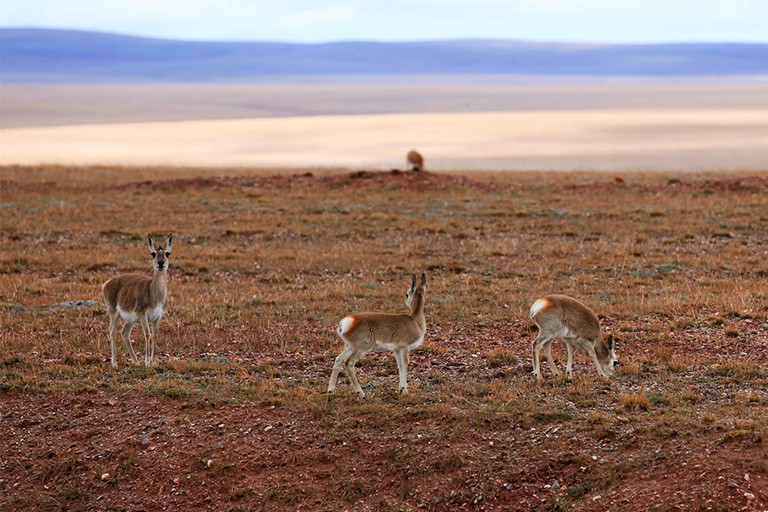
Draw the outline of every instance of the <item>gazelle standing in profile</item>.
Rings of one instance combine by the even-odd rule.
[[[110,322],[111,366],[117,368],[116,349],[116,339],[119,317],[125,321],[121,334],[134,364],[139,364],[138,359],[130,341],[130,334],[136,323],[140,323],[145,337],[145,366],[153,365],[158,325],[167,307],[168,302],[167,285],[167,275],[172,243],[172,233],[167,239],[165,248],[157,246],[152,236],[148,234],[148,243],[153,265],[153,277],[136,274],[123,274],[106,281],[102,287]]]
[[[409,351],[420,346],[424,339],[426,328],[424,310],[426,283],[426,275],[422,273],[420,282],[417,286],[417,277],[413,274],[411,285],[406,295],[406,304],[410,309],[410,314],[362,313],[348,315],[341,320],[337,332],[346,345],[341,354],[336,358],[329,384],[328,393],[334,392],[340,370],[346,365],[347,371],[351,386],[362,398],[366,397],[356,376],[354,367],[357,361],[375,348],[380,348],[394,352],[399,372],[399,392],[407,394],[407,368],[409,361]]]
[[[424,170],[424,160],[422,156],[417,150],[412,150],[407,153],[407,165],[412,172],[418,172]]]
[[[553,374],[558,378],[563,375],[557,370],[551,354],[551,344],[553,339],[562,338],[566,343],[568,354],[566,373],[568,379],[572,379],[572,352],[574,347],[586,352],[594,363],[599,375],[607,378],[611,377],[618,362],[615,355],[613,335],[608,336],[607,340],[603,339],[598,318],[592,310],[577,300],[563,295],[549,295],[535,301],[530,310],[530,316],[539,329],[538,335],[532,343],[533,357],[533,372],[537,379],[541,380],[540,361],[540,353],[543,348],[548,363]]]

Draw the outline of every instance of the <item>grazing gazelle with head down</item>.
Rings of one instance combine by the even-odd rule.
[[[138,364],[138,359],[130,341],[130,333],[137,322],[141,324],[145,338],[145,366],[153,364],[158,325],[167,307],[167,275],[173,235],[168,236],[165,248],[156,246],[154,239],[148,234],[148,243],[153,265],[153,277],[136,274],[123,274],[106,281],[102,287],[110,322],[111,366],[117,368],[116,349],[116,337],[119,317],[125,321],[121,334],[134,364]]]
[[[347,371],[351,386],[362,398],[366,396],[356,376],[354,367],[358,360],[375,348],[380,348],[393,351],[395,356],[399,372],[399,391],[407,394],[407,368],[409,360],[409,351],[420,346],[424,339],[426,328],[424,309],[426,282],[426,277],[423,272],[419,284],[414,274],[411,285],[406,295],[406,304],[410,309],[410,314],[360,313],[346,316],[341,321],[337,332],[344,342],[345,348],[336,359],[327,391],[333,394],[340,370],[346,365]]]
[[[553,374],[557,377],[562,377],[551,356],[551,344],[553,339],[562,338],[566,343],[568,354],[566,373],[568,379],[572,379],[572,351],[574,347],[586,352],[594,363],[599,375],[607,378],[612,376],[618,363],[614,350],[614,341],[611,335],[604,341],[600,328],[599,320],[592,310],[577,300],[563,295],[549,295],[535,301],[530,310],[530,316],[539,328],[538,337],[532,342],[533,356],[533,372],[537,379],[541,380],[540,361],[540,353],[543,347],[545,356]]]

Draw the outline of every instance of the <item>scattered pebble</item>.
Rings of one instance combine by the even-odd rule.
[[[54,304],[46,307],[57,308],[75,308],[92,307],[96,307],[101,306],[101,302],[93,300],[69,300]]]
[[[210,468],[213,464],[213,460],[212,459],[208,459],[206,463],[206,467]]]
[[[750,501],[755,499],[755,495],[753,493],[747,492],[743,494],[747,500]]]
[[[103,473],[100,478],[101,478],[102,482],[103,481],[109,480],[111,475],[108,473]]]

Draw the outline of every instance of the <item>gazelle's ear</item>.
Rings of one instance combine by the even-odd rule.
[[[424,272],[422,272],[421,277],[421,282],[420,286],[424,287],[425,285],[426,287],[426,276]]]
[[[417,275],[413,274],[412,275],[411,289],[414,289],[416,285],[416,276]]]
[[[172,243],[172,239],[173,235],[171,234],[170,234],[167,239],[166,246],[166,252],[170,253],[171,251]]]
[[[148,244],[150,252],[155,252],[155,243],[153,238],[150,233],[149,235],[148,233]]]

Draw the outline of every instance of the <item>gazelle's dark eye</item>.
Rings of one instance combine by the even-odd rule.
[[[157,255],[157,253],[155,252],[151,252],[152,259],[153,257],[154,259]]]
[[[166,257],[170,257],[171,252],[170,254],[170,252],[167,252],[165,253]]]

